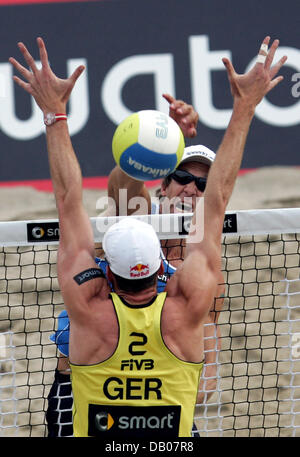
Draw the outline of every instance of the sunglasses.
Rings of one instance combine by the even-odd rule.
[[[177,182],[182,185],[186,185],[193,181],[195,182],[196,186],[199,191],[204,192],[206,185],[206,183],[207,179],[203,177],[198,177],[192,174],[187,171],[179,169],[177,169],[172,173],[168,176],[173,179]]]

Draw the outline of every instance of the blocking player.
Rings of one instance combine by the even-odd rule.
[[[224,58],[234,99],[233,114],[227,130],[209,174],[205,195],[204,241],[200,243],[188,243],[184,262],[167,284],[167,296],[164,307],[167,311],[162,314],[163,338],[169,349],[176,357],[188,363],[199,364],[199,348],[203,347],[203,326],[209,312],[213,298],[216,294],[220,267],[220,243],[225,209],[233,187],[240,164],[245,141],[255,108],[265,94],[269,92],[283,78],[275,76],[287,58],[282,59],[271,69],[271,64],[279,41],[275,40],[270,49],[266,52],[264,62],[258,61],[251,71],[244,75],[237,75],[229,61]],[[107,281],[102,278],[99,269],[97,275],[84,286],[77,283],[78,289],[72,282],[73,274],[80,274],[82,268],[91,266],[94,261],[87,217],[83,209],[81,194],[81,175],[70,141],[65,120],[47,126],[47,139],[50,167],[59,214],[61,233],[58,264],[59,268],[59,276],[62,292],[71,322],[70,353],[73,372],[80,376],[74,366],[94,364],[106,359],[113,350],[117,334],[112,332],[113,327],[104,324],[103,310],[107,310],[109,314],[104,313],[111,324],[115,315],[110,301],[105,300],[107,292]],[[50,112],[66,112],[66,104],[72,88],[83,69],[79,67],[68,80],[58,80],[49,67],[43,40],[38,39],[42,64],[42,70],[37,70],[33,60],[24,45],[20,43],[20,48],[32,72],[28,71],[14,59],[9,59],[27,82],[15,77],[15,81],[32,95],[46,116]],[[88,421],[86,415],[86,406],[89,401],[88,395],[83,406],[78,406],[82,410],[77,428],[79,434],[87,433]],[[191,423],[191,413],[187,419],[179,415],[178,436],[186,436],[187,430]],[[122,292],[112,271],[110,277],[118,292]],[[92,304],[95,312],[92,319],[90,308]],[[270,40],[267,36],[263,43],[266,47]],[[81,402],[80,396],[76,394],[77,406]],[[145,388],[143,400],[149,393]],[[158,399],[158,389],[152,388],[156,393]],[[182,404],[183,411],[189,410]],[[165,401],[171,405],[170,398]],[[135,302],[140,303],[141,296]],[[191,323],[188,315],[194,319]]]

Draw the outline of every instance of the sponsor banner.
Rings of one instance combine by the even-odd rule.
[[[226,213],[225,215],[223,228],[223,232],[224,234],[233,233],[237,233],[238,231],[237,220],[237,213]],[[191,222],[192,218],[190,215],[185,216],[183,215],[179,215],[179,233],[182,237],[184,235],[188,235]]]
[[[178,437],[181,408],[180,406],[138,406],[140,407],[89,404],[88,421],[88,432],[89,436],[96,436],[104,439],[115,438],[134,438],[138,436],[140,439],[161,438],[165,439]]]
[[[235,212],[238,223],[238,229],[236,234],[240,236],[247,235],[275,234],[292,233],[300,233],[300,208],[284,208],[282,209],[239,211]],[[28,222],[22,221],[0,222],[0,237],[2,246],[8,246],[25,245],[39,243],[44,240],[45,230],[50,242],[58,242],[59,232],[59,228],[58,221],[49,222],[40,220]],[[161,215],[147,216],[137,216],[137,219],[152,223],[157,232],[160,239],[176,239],[179,233],[178,228],[182,226],[181,215],[162,215],[168,218],[178,220],[178,222],[174,222],[169,225],[169,231],[163,232],[159,230],[161,226],[164,228],[163,224],[156,224],[155,218],[161,219]],[[112,217],[102,218],[92,217],[90,219],[93,230],[95,242],[102,242],[105,231],[120,218]],[[103,224],[103,230],[99,231],[98,219],[102,219],[107,222]],[[184,223],[189,224],[192,216],[191,214]],[[183,235],[187,235],[188,231],[186,229]],[[174,233],[174,227],[177,227],[176,231]],[[40,227],[43,231],[38,230]],[[32,230],[35,229],[33,235]],[[231,233],[235,236],[235,232]],[[227,236],[230,235],[227,231]]]
[[[227,234],[228,233],[236,233],[238,232],[237,219],[237,213],[226,213],[225,215],[223,229],[223,233]]]
[[[273,0],[271,10],[268,3],[255,0],[241,4],[240,0],[231,0],[229,8],[227,3],[214,0],[203,2],[196,0],[153,0],[147,3],[135,0],[61,2],[2,7],[0,18],[1,42],[6,44],[0,48],[0,136],[1,145],[0,182],[50,179],[42,114],[29,95],[12,82],[13,70],[8,60],[11,55],[24,62],[16,43],[22,39],[38,63],[39,59],[35,38],[40,35],[45,39],[52,68],[57,75],[64,78],[72,73],[76,67],[83,64],[86,69],[77,82],[71,95],[68,107],[68,125],[84,177],[107,176],[114,166],[111,148],[112,138],[117,124],[130,114],[142,109],[156,109],[168,113],[168,105],[161,94],[167,92],[194,105],[199,113],[198,138],[186,141],[187,145],[201,143],[216,151],[222,139],[231,114],[232,100],[222,57],[230,57],[238,73],[244,72],[254,63],[260,42],[267,33],[281,41],[276,60],[283,54],[288,54],[288,61],[281,73],[285,78],[257,107],[247,142],[242,168],[254,168],[273,165],[298,165],[298,134],[300,118],[300,48],[298,35],[300,7],[299,0],[290,0],[288,9],[280,0]]]
[[[27,223],[27,241],[36,243],[55,242],[59,241],[59,222],[43,222],[41,223]]]

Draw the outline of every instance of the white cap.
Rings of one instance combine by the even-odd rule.
[[[215,159],[216,154],[211,150],[205,146],[203,145],[194,145],[185,148],[184,151],[182,159],[179,165],[182,165],[183,163],[192,162],[198,162],[206,164],[211,167],[211,165]]]
[[[154,228],[149,224],[129,216],[112,225],[107,231],[104,236],[102,246],[111,271],[122,278],[131,279],[142,279],[150,276],[158,271],[161,263],[160,250],[160,243]]]

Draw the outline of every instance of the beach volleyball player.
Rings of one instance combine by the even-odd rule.
[[[66,311],[63,311],[58,320],[58,328],[52,339],[57,345],[61,355],[55,375],[55,379],[48,398],[47,422],[50,436],[67,436],[72,434],[72,396],[70,380],[68,359],[69,351],[69,322]],[[176,121],[186,137],[193,138],[196,134],[196,128],[199,116],[191,106],[181,100],[176,100],[169,95],[164,95],[170,104],[170,114]],[[193,147],[186,148],[184,156],[179,152],[183,164],[190,162],[192,157],[202,172],[201,185],[201,194],[199,189],[198,196],[203,194],[207,174],[210,166],[214,160],[215,154],[204,146]],[[207,396],[214,392],[215,376],[214,368],[216,339],[212,337],[216,328],[205,329],[207,338],[205,344],[208,351],[206,370],[206,374],[209,378],[206,382]],[[162,249],[163,273],[158,277],[157,288],[158,293],[164,291],[168,280],[176,270],[177,265],[181,260],[177,251],[178,263],[175,259],[172,265],[165,256]],[[145,186],[141,180],[141,175],[137,169],[127,171],[138,177],[138,181],[122,171],[123,178],[129,181],[124,185],[129,195],[134,195],[133,186]],[[120,188],[119,177],[112,172],[113,179],[109,178],[109,193],[111,197],[111,184],[114,180],[117,184],[114,188],[114,192]],[[96,262],[101,269],[106,276],[107,264],[105,259],[95,258]],[[145,187],[145,193],[137,194],[148,203],[150,196]],[[201,390],[198,396],[198,402],[202,402],[205,393],[201,388],[203,381],[199,384]],[[117,212],[109,212],[110,216],[119,214],[119,199],[116,198]],[[178,135],[176,131],[175,140],[177,145],[183,142]],[[152,212],[157,212],[158,208],[152,203]],[[215,322],[215,317],[211,314],[209,321]],[[154,113],[154,117],[158,114],[161,123],[161,113]],[[156,169],[160,161],[156,158]],[[134,142],[131,133],[130,141]],[[175,146],[173,153],[177,150]],[[164,250],[170,248],[165,246]],[[122,127],[123,122],[118,128]],[[152,115],[150,125],[153,119]],[[158,149],[159,145],[155,144]]]
[[[205,195],[204,242],[187,246],[187,255],[183,265],[169,281],[167,287],[169,297],[180,297],[181,282],[177,283],[179,278],[191,280],[195,275],[196,282],[193,282],[193,288],[189,287],[185,289],[185,297],[192,293],[194,310],[201,312],[201,325],[202,327],[204,314],[208,313],[216,290],[220,267],[220,242],[226,205],[230,197],[240,164],[249,127],[254,114],[255,107],[260,101],[282,78],[275,76],[286,59],[281,59],[272,69],[271,66],[278,43],[277,39],[266,53],[264,63],[261,58],[246,75],[237,75],[229,61],[224,58],[224,63],[227,69],[234,101],[232,117],[209,174]],[[71,187],[65,186],[69,169],[64,166],[71,157],[63,153],[71,147],[64,121],[47,127],[48,148],[50,155],[50,164],[57,202],[60,212],[61,234],[60,246],[70,247],[77,238],[72,236],[72,231],[86,240],[86,233],[80,235],[78,224],[72,224],[66,234],[63,228],[74,215],[71,209],[75,210],[73,198],[67,198],[71,192],[74,197],[78,195],[74,181],[80,186],[75,168]],[[19,85],[32,94],[45,115],[50,107],[64,108],[73,86],[83,69],[78,68],[68,80],[58,80],[49,68],[43,41],[39,38],[38,43],[41,55],[42,69],[37,71],[33,60],[24,45],[20,44],[20,48],[32,72],[28,71],[14,59],[9,59],[27,82],[14,78]],[[203,335],[196,330],[195,338],[200,340],[191,345],[190,338],[177,338],[177,346],[193,353],[192,359],[199,359]],[[74,319],[73,307],[77,307],[78,300],[77,295],[68,300],[68,286],[75,290],[75,286],[72,282],[66,281],[67,269],[62,269],[63,278],[59,275],[66,304]],[[81,364],[89,363],[94,357],[86,355],[80,356],[80,351],[88,349],[84,341],[73,337],[70,341],[71,346],[79,351],[72,356]],[[167,306],[172,314],[175,309],[182,315],[180,328],[174,335],[189,330],[184,307],[175,305],[176,299],[174,298],[174,307]],[[192,269],[186,274],[191,258],[196,256],[200,255],[196,269]],[[72,269],[77,261],[83,262],[75,249],[68,250],[72,256]],[[105,284],[100,277],[93,284],[83,287],[87,290],[97,284]],[[167,316],[165,322],[167,326],[172,325]],[[267,36],[263,44],[268,45],[270,40]],[[92,328],[84,329],[91,336]],[[75,320],[75,334],[77,325],[82,325]],[[198,182],[195,174],[194,183]],[[81,209],[82,203],[77,199]],[[180,285],[179,290],[175,284]],[[174,347],[173,352],[178,352]]]

